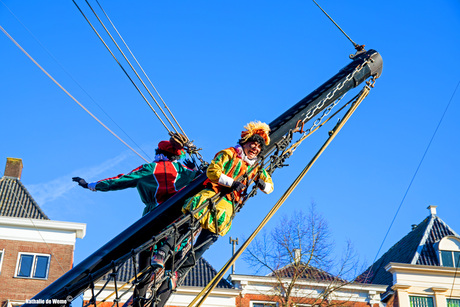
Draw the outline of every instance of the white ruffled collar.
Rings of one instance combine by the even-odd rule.
[[[240,158],[247,163],[252,166],[257,161],[257,157],[253,159],[249,159],[244,152],[244,151],[241,145],[237,145],[234,147],[236,151],[239,158]]]
[[[165,161],[169,161],[169,160],[165,155],[161,154],[156,154],[154,158],[154,162]]]

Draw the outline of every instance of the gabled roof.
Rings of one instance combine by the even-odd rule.
[[[3,176],[0,180],[0,216],[14,217],[38,219],[43,219],[50,220],[42,210],[18,178],[13,177]]]
[[[391,286],[393,282],[392,273],[385,271],[385,266],[391,262],[411,264],[440,266],[439,260],[435,250],[435,244],[445,237],[451,235],[458,236],[450,227],[435,214],[432,214],[426,218],[404,237],[390,248],[386,253],[358,277],[357,281],[364,283],[381,284]]]
[[[214,277],[217,273],[216,271],[205,259],[201,258],[198,262],[195,267],[192,268],[185,278],[181,284],[181,286],[198,287],[205,287]],[[130,259],[124,263],[124,264],[118,271],[117,281],[128,282],[134,275],[134,271],[132,259]],[[225,289],[232,289],[233,286],[227,279],[223,278],[218,284],[216,288]],[[104,275],[103,279],[106,280],[108,275]]]
[[[276,272],[268,274],[267,276],[271,276],[285,278],[291,278],[296,276],[305,279],[317,281],[331,281],[339,279],[331,274],[317,268],[313,267],[301,262],[302,263],[296,264],[292,263],[285,266],[280,269],[276,270]]]
[[[184,280],[181,285],[183,286],[200,287],[204,287],[213,279],[216,274],[217,276],[217,271],[202,257],[198,262],[196,266],[189,272]],[[218,284],[216,288],[223,288],[230,289],[234,288],[232,284],[226,279],[222,278]]]

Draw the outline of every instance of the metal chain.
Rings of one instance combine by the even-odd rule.
[[[339,104],[339,103],[346,94],[347,93],[345,93],[337,99],[324,110],[321,116],[316,119],[313,123],[311,127],[304,131],[300,139],[305,138],[316,128],[319,127],[325,117],[328,116],[331,111],[335,106]],[[297,148],[300,144],[301,143],[297,143],[292,146],[289,150],[289,156],[293,154],[293,153]]]
[[[332,99],[332,98],[338,90],[341,90],[346,82],[350,81],[354,76],[354,75],[362,69],[369,61],[369,59],[367,59],[367,60],[357,67],[356,67],[354,71],[346,76],[344,81],[340,83],[337,84],[334,90],[328,93],[325,98],[322,99],[315,107],[315,108],[310,110],[306,115],[303,121],[304,123],[311,118],[314,114],[316,110],[321,109],[326,101]]]
[[[295,144],[286,152],[285,150],[287,146],[286,144],[290,144],[293,137],[293,133],[298,131],[299,127],[289,131],[285,138],[280,143],[276,145],[277,148],[275,154],[270,157],[271,161],[268,168],[271,175],[276,168],[280,168],[285,166],[284,161],[289,157],[290,157],[300,144],[300,142]],[[307,113],[301,122],[304,123],[313,117],[314,114],[324,106],[325,102],[333,98],[336,92],[342,89],[346,82],[349,82],[363,67],[369,63],[369,59],[367,59],[346,76],[344,80],[336,85],[333,91],[329,92],[323,99],[310,110]],[[304,131],[300,131],[304,133],[300,139],[304,138],[320,125],[323,120],[340,101],[346,95],[345,94],[336,99],[327,109],[325,109],[321,116],[315,120],[310,128]],[[281,155],[278,151],[282,151]]]
[[[296,127],[288,132],[284,138],[275,145],[275,149],[258,162],[260,169],[264,168],[265,158],[269,157],[268,166],[266,170],[269,174],[273,173],[275,169],[285,166],[284,161],[291,156],[293,151],[297,148],[300,143],[299,140],[288,149],[293,139],[294,133],[299,132],[299,127]],[[359,72],[368,61],[367,60],[353,71],[353,72],[346,76],[344,81],[340,83],[323,99],[311,110],[310,110],[302,121],[303,123],[314,116],[314,111],[321,109],[326,101],[332,99],[336,92],[343,88],[344,84],[352,79],[357,72]],[[199,221],[206,215],[204,213],[200,218],[192,220],[191,216],[197,212],[207,207],[209,211],[209,205],[210,201],[219,202],[221,195],[219,193],[193,210],[187,215],[176,221],[176,227],[174,228],[177,232],[177,225],[181,225],[190,221],[192,225],[189,227],[200,227]],[[333,108],[339,104],[344,95],[342,95],[329,105],[307,130],[300,130],[302,134],[301,139],[305,137],[320,126],[323,121],[330,113]],[[171,234],[172,228],[169,227],[155,236],[150,242],[146,242],[142,248],[143,250],[158,243],[164,237]],[[235,211],[238,212],[248,199],[256,195],[257,191],[257,187],[253,185],[252,189],[248,194],[244,196],[242,202],[236,206]],[[156,285],[155,281],[149,290],[154,290],[148,302],[155,306],[157,300]],[[186,235],[180,237],[178,242],[182,242],[184,238],[193,235],[193,231],[189,231]],[[121,257],[114,263],[119,263],[118,269],[122,267],[126,261],[119,261],[125,257]],[[182,261],[177,262],[177,267],[181,266],[185,259],[183,256]],[[93,296],[92,300],[96,301],[96,297],[103,291],[99,291],[99,293]],[[197,154],[197,150],[191,145],[193,154]],[[160,286],[165,277],[165,275],[160,281]],[[124,294],[117,296],[119,300]],[[142,249],[136,249],[137,254]],[[249,186],[254,180],[248,183]],[[189,244],[193,244],[193,239]]]

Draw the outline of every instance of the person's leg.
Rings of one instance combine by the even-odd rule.
[[[172,293],[172,291],[169,287],[168,282],[166,279],[159,288],[156,293],[157,296],[154,298],[152,298],[156,301],[156,305],[153,306],[157,307],[164,307]]]
[[[207,229],[202,229],[200,235],[199,235],[195,244],[194,252],[190,252],[187,257],[186,260],[177,272],[179,276],[177,277],[181,278],[187,274],[188,272],[196,263],[202,256],[207,249],[218,239],[219,235],[212,232]]]
[[[162,244],[161,246],[152,257],[151,262],[151,266],[155,268],[164,268],[165,266],[166,258],[170,251],[170,250],[174,248],[175,239],[176,237],[175,235],[171,235],[165,239],[161,242]]]
[[[164,268],[167,257],[171,252],[171,250],[174,251],[176,247],[180,243],[179,240],[185,235],[186,235],[189,230],[189,225],[185,224],[178,228],[176,232],[170,235],[161,242],[161,245],[153,256],[151,262],[151,266],[155,268]],[[171,269],[170,267],[167,269]]]
[[[149,276],[142,275],[145,276],[141,282],[135,287],[133,297],[134,297],[133,302],[133,306],[140,307],[138,306],[143,306],[143,303],[146,293],[149,280]],[[139,272],[143,270],[149,266],[150,264],[151,253],[151,249],[147,249],[139,253],[138,264]]]
[[[169,290],[175,290],[179,281],[186,276],[189,271],[195,266],[197,261],[201,258],[205,251],[218,239],[219,235],[212,232],[207,229],[202,229],[200,234],[197,239],[196,243],[194,244],[195,248],[193,252],[189,252],[185,261],[179,269],[175,272],[171,272],[171,277],[167,280],[169,285]]]

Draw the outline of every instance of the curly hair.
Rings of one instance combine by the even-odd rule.
[[[263,137],[257,134],[255,134],[245,140],[241,139],[238,142],[238,144],[242,146],[246,143],[251,142],[255,142],[259,144],[261,148],[261,150],[259,154],[260,155],[263,153],[266,148],[265,141]]]

